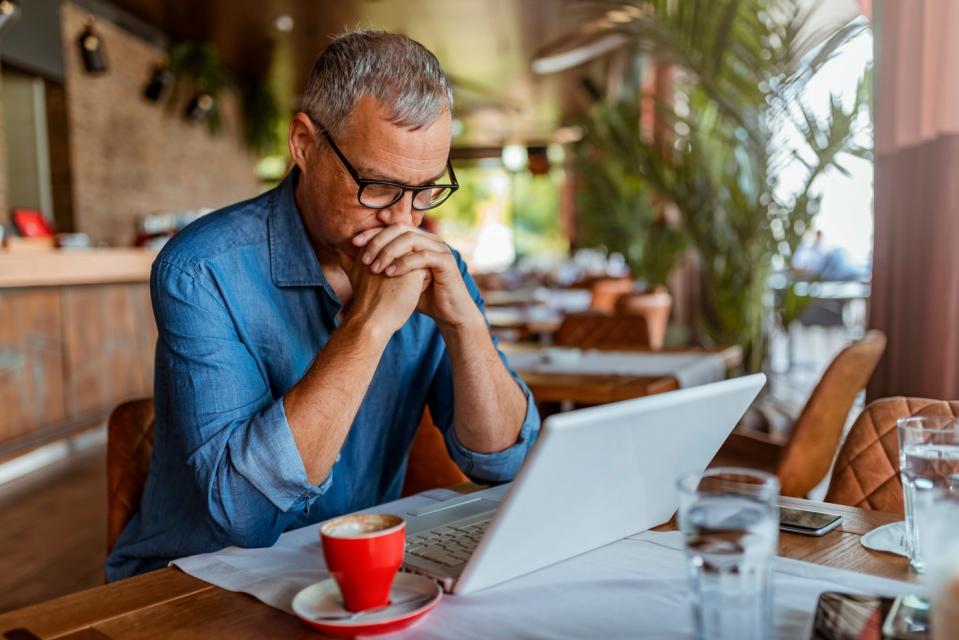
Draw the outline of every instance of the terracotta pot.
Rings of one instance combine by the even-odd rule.
[[[639,293],[627,293],[622,295],[617,299],[615,309],[617,313],[642,316],[646,321],[649,330],[650,344],[651,349],[656,350],[662,349],[664,343],[673,301],[672,297],[664,287],[658,287],[649,292]]]

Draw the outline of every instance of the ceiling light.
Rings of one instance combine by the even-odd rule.
[[[291,31],[294,27],[294,22],[293,18],[289,15],[284,14],[277,17],[275,21],[275,27],[278,31],[286,33]]]
[[[527,166],[528,160],[528,152],[525,146],[518,144],[510,144],[504,146],[502,150],[502,163],[508,171],[521,171]]]
[[[103,42],[99,34],[95,31],[92,18],[87,23],[85,28],[78,39],[78,43],[80,50],[84,68],[89,73],[104,73],[108,68]]]
[[[2,0],[0,3],[0,31],[12,24],[18,19],[21,11],[18,3],[12,0]]]

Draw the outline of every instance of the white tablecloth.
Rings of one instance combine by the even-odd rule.
[[[483,591],[465,596],[445,596],[435,610],[409,630],[381,638],[439,638],[486,639],[492,637],[525,638],[690,638],[692,633],[681,535],[677,533],[645,532]],[[231,547],[218,552],[180,559],[172,563],[191,575],[226,589],[249,593],[269,605],[289,612],[293,596],[305,586],[327,577],[319,541],[318,524],[283,534],[275,546],[262,549],[242,549]],[[777,557],[775,584],[776,638],[807,638],[818,596],[823,590],[896,595],[917,590],[916,585]],[[401,513],[456,495],[442,489],[378,507],[370,511]]]
[[[633,352],[562,349],[547,348],[514,350],[504,347],[504,352],[512,368],[518,372],[527,371],[538,373],[594,375],[671,376],[677,380],[681,389],[719,381],[725,379],[726,369],[724,360],[719,355],[704,353],[637,353]]]

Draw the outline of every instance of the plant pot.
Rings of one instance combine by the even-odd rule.
[[[625,293],[617,299],[615,311],[619,313],[644,317],[648,327],[651,350],[659,350],[663,348],[673,301],[672,297],[664,287],[657,287],[651,291],[642,293]]]

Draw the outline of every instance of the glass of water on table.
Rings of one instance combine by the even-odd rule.
[[[699,640],[761,640],[773,636],[773,560],[777,551],[779,518],[778,509],[779,481],[774,475],[754,470],[718,467],[678,478],[679,502],[679,526],[684,535],[695,633]]]
[[[900,456],[900,474],[904,493],[906,530],[905,542],[912,566],[919,572],[924,571],[923,547],[919,530],[922,520],[917,516],[924,508],[932,506],[937,494],[954,488],[959,493],[959,422],[956,418],[943,416],[918,416],[901,419],[897,422]]]

